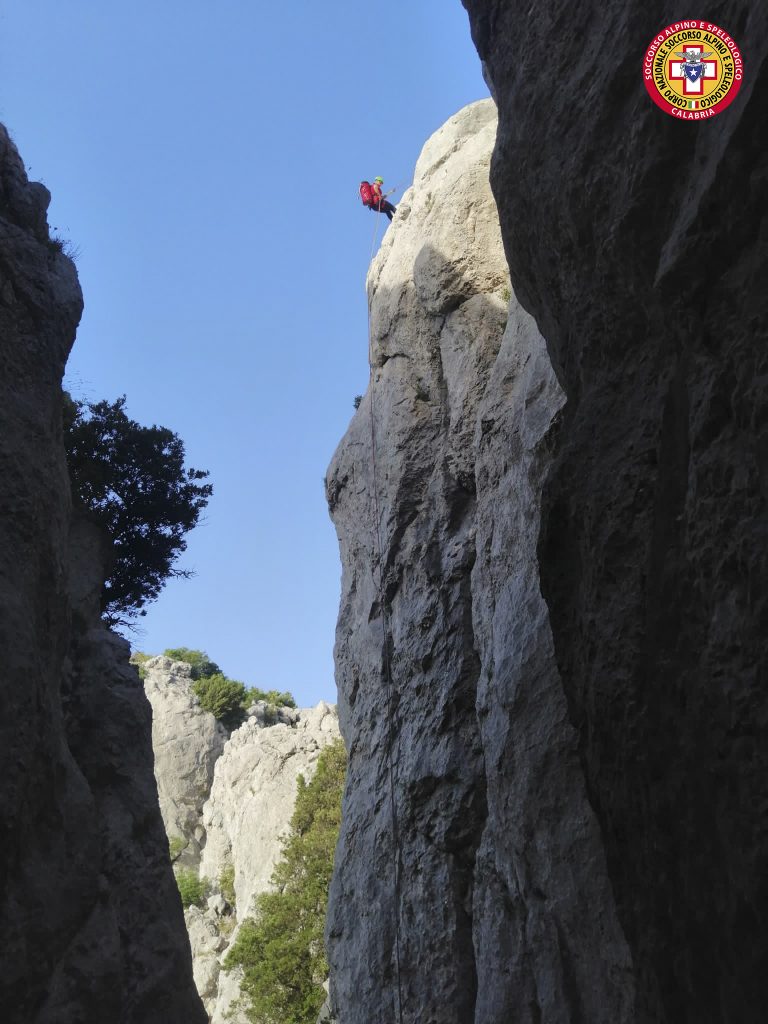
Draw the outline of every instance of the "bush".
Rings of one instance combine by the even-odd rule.
[[[129,660],[137,669],[139,676],[142,680],[146,678],[146,672],[145,663],[153,656],[139,651],[133,651]]]
[[[265,691],[257,687],[253,687],[248,689],[246,697],[246,707],[258,701],[263,701],[270,705],[296,708],[296,703],[292,694],[286,691],[280,692],[275,690]]]
[[[268,704],[266,722],[277,722],[277,708],[281,706],[295,708],[296,703],[292,693],[273,690],[265,691],[256,687],[248,688],[241,682],[228,678],[204,651],[181,647],[165,649],[164,656],[190,665],[194,691],[202,707],[213,714],[229,728],[234,728],[244,720],[247,708],[258,700]],[[137,663],[150,656],[137,654],[131,658]]]
[[[235,873],[234,866],[230,864],[224,867],[221,873],[219,881],[219,886],[221,893],[228,903],[234,908],[236,904],[236,895],[234,883]]]
[[[356,395],[354,398],[353,403],[355,410],[359,409],[363,396],[361,395]]]
[[[174,569],[175,562],[186,549],[185,536],[196,524],[212,493],[212,485],[200,483],[209,473],[184,466],[185,452],[182,440],[166,427],[143,427],[125,414],[125,395],[111,403],[106,401],[90,404],[74,401],[64,394],[64,428],[66,452],[73,493],[111,537],[114,555],[102,593],[102,614],[108,625],[124,624],[137,615],[145,614],[143,606],[157,598],[168,577],[191,577],[191,571]]]
[[[182,837],[178,836],[168,837],[169,852],[170,858],[172,863],[176,861],[181,855],[188,845],[188,841]]]
[[[54,235],[49,238],[46,243],[50,251],[55,253],[62,254],[76,263],[81,254],[80,247],[68,239],[61,238],[60,236]]]
[[[172,660],[186,663],[190,665],[192,678],[196,680],[202,678],[210,677],[214,675],[221,674],[221,670],[215,662],[211,661],[205,652],[184,647],[166,649],[163,654]]]
[[[260,895],[256,904],[257,918],[244,921],[225,959],[225,969],[242,968],[241,988],[249,1019],[255,1024],[314,1024],[325,997],[323,985],[328,973],[323,937],[328,891],[341,818],[341,798],[346,768],[344,745],[339,741],[323,749],[319,757],[316,772],[308,785],[300,776],[295,808],[288,835],[283,843],[283,854],[271,878],[274,890]]]
[[[176,873],[176,880],[183,906],[186,910],[190,905],[201,906],[207,897],[210,887],[207,878],[200,878],[195,870],[187,869],[178,869]]]
[[[230,728],[242,721],[245,710],[246,688],[243,683],[229,679],[220,673],[211,676],[202,678],[193,683],[192,688],[203,708],[208,711]]]

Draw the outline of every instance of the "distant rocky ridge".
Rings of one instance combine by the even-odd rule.
[[[210,882],[213,891],[203,907],[192,906],[184,913],[192,947],[194,978],[212,1024],[245,1024],[234,1005],[239,995],[238,975],[220,970],[226,951],[236,937],[239,924],[253,912],[255,896],[267,889],[294,807],[299,774],[310,780],[322,748],[340,737],[336,709],[323,701],[311,709],[274,708],[274,714],[266,714],[263,702],[250,706],[244,723],[229,734],[211,713],[202,709],[193,691],[189,665],[158,656],[143,663],[145,690],[152,706],[155,769],[162,812],[170,842],[182,849],[177,864],[193,869]],[[222,875],[233,868],[234,903],[222,890]]]

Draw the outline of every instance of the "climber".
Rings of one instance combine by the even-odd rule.
[[[360,194],[363,204],[372,210],[385,213],[389,220],[391,221],[396,210],[395,206],[389,202],[385,197],[391,193],[382,194],[383,179],[380,177],[376,177],[372,185],[366,181],[362,182],[360,188]]]

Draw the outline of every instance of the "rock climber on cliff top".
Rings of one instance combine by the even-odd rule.
[[[377,176],[372,184],[364,180],[360,186],[360,194],[363,204],[370,209],[386,214],[390,222],[397,208],[385,198],[390,193],[382,194],[383,178]]]

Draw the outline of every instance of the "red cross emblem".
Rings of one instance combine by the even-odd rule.
[[[670,60],[668,66],[668,78],[672,81],[683,81],[683,95],[688,96],[694,96],[703,94],[704,79],[718,79],[717,59],[712,60],[702,60],[695,63],[702,65],[704,71],[694,80],[683,72],[687,61]],[[703,46],[686,46],[683,51],[691,56],[703,53]]]

